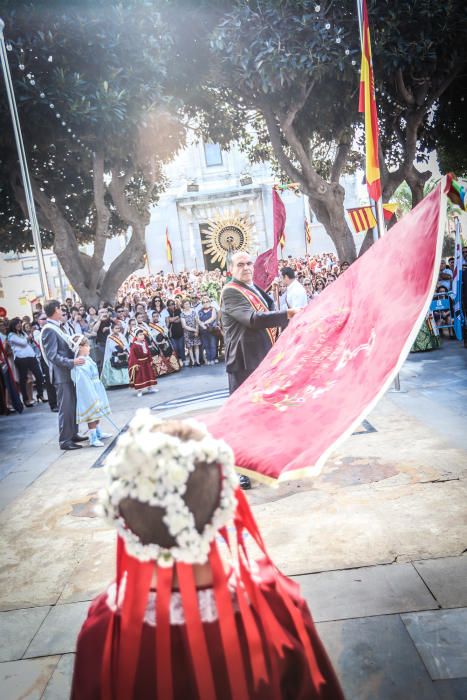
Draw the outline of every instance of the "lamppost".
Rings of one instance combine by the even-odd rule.
[[[22,135],[17,109],[9,66],[4,36],[3,31],[5,26],[4,22],[0,17],[0,57],[12,121],[22,178],[29,218],[38,265],[41,288],[43,298],[49,298],[50,294],[42,248],[40,233],[35,206],[34,198],[32,189]]]

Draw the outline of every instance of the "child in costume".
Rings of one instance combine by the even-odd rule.
[[[116,582],[94,600],[78,638],[71,697],[75,700],[343,700],[341,689],[297,585],[281,574],[271,562],[235,472],[233,453],[225,442],[213,438],[202,425],[194,421],[162,421],[148,411],[139,411],[106,463],[111,483],[101,496],[102,511],[118,530]],[[262,555],[260,561],[253,561],[250,553],[253,548]]]
[[[110,415],[110,408],[105,389],[99,378],[99,372],[96,364],[90,356],[90,347],[87,338],[82,335],[73,335],[72,340],[72,345],[74,349],[75,357],[85,357],[85,363],[74,367],[71,373],[73,381],[75,385],[77,405],[76,410],[76,423],[87,423],[89,431],[89,445],[95,447],[101,447],[105,445],[101,440],[112,436],[110,433],[103,432],[100,427],[100,418]]]
[[[128,367],[130,380],[130,384],[136,391],[139,398],[143,393],[143,389],[147,389],[145,393],[153,393],[159,390],[153,388],[157,383],[157,378],[153,360],[145,334],[144,329],[138,328],[135,333],[133,341],[131,342],[128,363]]]

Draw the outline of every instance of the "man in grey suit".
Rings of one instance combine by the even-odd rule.
[[[77,443],[87,439],[79,435],[76,420],[76,399],[74,386],[71,377],[71,371],[73,367],[84,363],[85,359],[81,357],[75,358],[67,339],[67,335],[64,329],[64,318],[60,303],[55,300],[45,303],[44,310],[48,320],[41,333],[41,348],[49,369],[50,379],[56,389],[58,403],[59,423],[59,442],[61,450],[74,450],[83,447]]]

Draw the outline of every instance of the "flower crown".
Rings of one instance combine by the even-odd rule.
[[[174,436],[159,431],[165,422],[151,414],[149,409],[139,409],[130,423],[128,431],[121,435],[114,450],[106,461],[106,468],[110,477],[110,485],[100,493],[101,514],[114,525],[125,542],[128,553],[141,561],[155,560],[161,566],[172,566],[175,561],[193,564],[203,564],[207,561],[211,543],[219,530],[233,517],[236,507],[235,489],[239,486],[234,469],[234,457],[231,448],[222,440],[213,439],[203,425],[193,420],[184,421],[203,435],[202,439],[184,441]],[[200,533],[196,530],[194,517],[183,499],[189,476],[195,469],[197,463],[217,464],[221,473],[219,503],[211,519]],[[119,512],[119,504],[125,497],[165,509],[163,520],[175,542],[174,546],[165,548],[157,544],[143,544],[137,535],[129,529]]]
[[[84,339],[87,343],[87,337],[82,334],[76,334],[71,337],[70,347],[76,358],[79,352],[79,349]]]

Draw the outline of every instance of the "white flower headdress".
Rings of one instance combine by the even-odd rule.
[[[70,346],[76,358],[79,352],[79,349],[84,339],[87,343],[86,335],[85,337],[83,334],[76,334],[71,337],[71,339]]]
[[[208,559],[210,545],[219,530],[233,517],[236,506],[235,490],[238,486],[238,480],[234,471],[234,457],[231,448],[222,440],[214,439],[202,424],[192,420],[184,421],[203,435],[202,439],[182,441],[177,437],[159,431],[164,421],[150,413],[150,409],[140,409],[130,423],[128,431],[121,435],[106,464],[111,484],[100,493],[100,503],[104,517],[115,526],[125,542],[128,553],[142,561],[154,560],[161,566],[172,566],[175,561],[191,564],[204,564]],[[194,516],[183,499],[190,474],[194,471],[196,463],[217,464],[221,474],[219,503],[209,523],[205,525],[201,533],[196,529]],[[175,542],[174,546],[166,548],[156,544],[143,544],[137,535],[129,529],[119,512],[119,504],[126,497],[166,510],[163,520]]]

